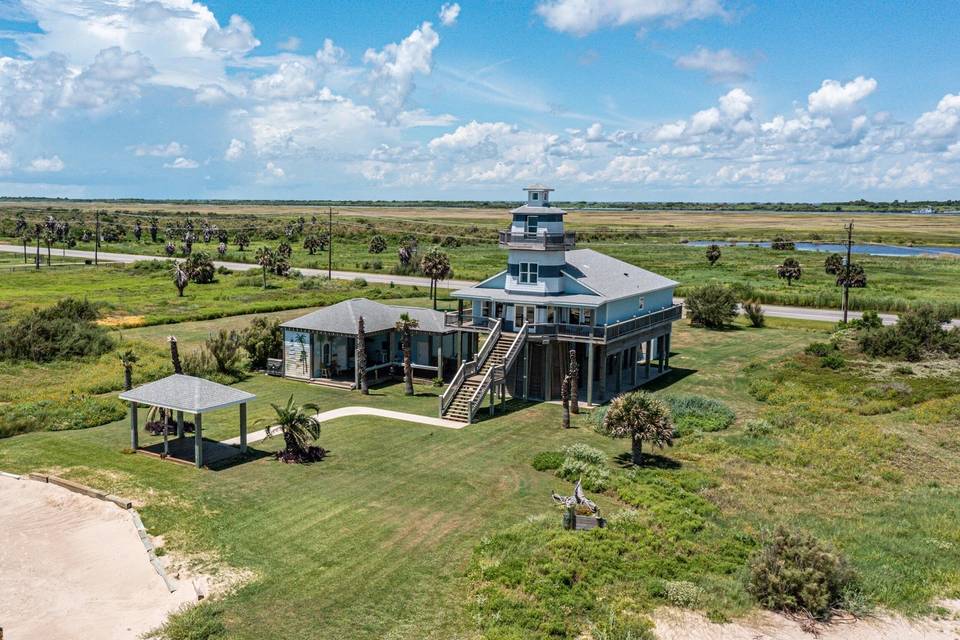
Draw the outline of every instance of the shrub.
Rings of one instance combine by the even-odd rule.
[[[775,236],[771,243],[771,248],[775,250],[795,250],[795,243],[787,239],[782,236]]]
[[[846,559],[836,551],[820,542],[808,534],[791,531],[781,526],[773,534],[771,538],[749,562],[748,571],[747,590],[767,609],[796,613],[807,613],[817,619],[824,620],[829,618],[832,612],[843,607],[846,594],[856,590],[857,578],[855,572]]]
[[[262,369],[266,367],[267,359],[271,357],[278,357],[282,354],[283,342],[282,333],[279,320],[269,318],[261,316],[254,319],[242,332],[240,338],[243,349],[247,352],[250,367],[256,369]]]
[[[605,467],[606,456],[602,451],[581,443],[565,447],[562,452],[563,459],[556,473],[557,476],[572,482],[580,479],[584,488],[593,491],[603,491],[607,488],[610,477],[610,471]]]
[[[845,360],[843,356],[840,352],[833,352],[821,358],[820,363],[822,367],[834,370],[839,370],[845,366]]]
[[[687,314],[692,324],[699,325],[709,328],[720,328],[733,322],[737,315],[738,298],[730,287],[719,284],[709,284],[693,290],[685,299]]]
[[[103,425],[123,418],[126,412],[123,403],[114,398],[84,397],[71,395],[65,401],[55,400],[44,400],[16,403],[0,408],[0,438],[36,431],[54,431],[80,429]]]
[[[387,243],[385,239],[382,235],[377,234],[372,237],[369,242],[368,249],[368,253],[378,254],[384,252],[387,247]]]
[[[532,466],[538,471],[545,471],[559,469],[563,463],[565,456],[562,452],[556,451],[544,451],[535,455],[532,462]]]
[[[185,605],[181,610],[171,617],[160,627],[143,636],[149,640],[213,640],[226,637],[227,629],[223,621],[223,608],[221,604],[209,600],[196,605]]]
[[[88,301],[65,297],[51,307],[33,310],[30,314],[14,323],[3,325],[0,334],[0,360],[27,360],[40,363],[61,359],[79,358],[87,356],[98,356],[112,349],[113,343],[106,329],[94,323],[98,315],[95,306]]]
[[[765,314],[759,302],[755,301],[745,301],[742,305],[744,313],[753,327],[758,328],[765,326]]]
[[[361,277],[357,277],[352,280],[353,287],[362,288],[367,287],[368,285],[367,281]]]
[[[750,419],[745,423],[744,427],[746,434],[752,437],[761,437],[769,435],[773,433],[774,429],[773,425],[766,420],[762,419]]]
[[[444,237],[440,245],[445,248],[454,248],[459,247],[461,243],[459,239],[453,236],[448,235]]]
[[[900,358],[910,361],[918,361],[927,353],[943,353],[950,356],[960,356],[960,331],[948,331],[943,328],[942,323],[949,319],[945,314],[939,312],[927,304],[917,309],[903,313],[895,325],[863,330],[858,337],[861,350],[872,357],[891,357]]]
[[[205,252],[196,252],[190,254],[185,261],[185,269],[189,275],[191,282],[198,284],[208,284],[214,282],[214,277],[216,272],[210,255]]]
[[[697,431],[713,432],[725,429],[732,425],[736,417],[735,412],[721,401],[698,395],[684,395],[668,396],[663,399],[670,409],[675,428],[681,434]]]
[[[814,342],[806,346],[804,350],[806,354],[819,357],[824,357],[834,352],[835,347],[832,343],[824,342]]]
[[[220,329],[216,334],[210,336],[205,342],[205,347],[216,364],[216,370],[221,373],[230,373],[236,371],[240,357],[241,345],[241,336],[233,330]]]
[[[698,586],[691,582],[682,580],[676,581],[667,581],[665,585],[665,594],[668,601],[675,607],[691,609],[697,607],[700,603],[703,597],[703,590]]]
[[[602,465],[606,463],[606,455],[600,450],[585,444],[577,443],[563,448],[562,452],[566,458],[578,460],[591,464],[598,465]]]
[[[876,311],[865,311],[860,318],[853,320],[850,324],[852,327],[869,330],[870,329],[880,329],[884,324]]]

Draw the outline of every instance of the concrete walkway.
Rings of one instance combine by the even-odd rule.
[[[362,406],[349,406],[323,412],[316,414],[316,418],[322,423],[341,418],[353,416],[374,416],[388,419],[415,423],[425,425],[454,429],[462,429],[468,425],[465,423],[421,415]],[[266,429],[248,433],[248,445],[263,440],[267,437]],[[240,442],[240,436],[222,441],[222,444],[239,446]]]
[[[842,319],[842,313],[835,309],[823,309],[763,304],[763,308],[766,316],[837,323]],[[422,277],[347,271],[332,271],[332,278],[347,280],[363,277],[368,283],[405,285],[429,287],[431,280]],[[167,256],[151,256],[100,251],[99,259],[106,262],[130,263],[143,260],[169,260]],[[214,266],[223,266],[234,271],[259,270],[258,264],[221,261],[214,260]],[[475,286],[476,282],[460,280],[446,280],[441,282],[441,287],[455,289]],[[93,259],[93,251],[68,249],[65,254],[69,257]],[[303,275],[311,277],[327,275],[326,269],[297,268]],[[22,253],[22,247],[16,245],[0,244],[0,252]],[[884,324],[894,324],[898,318],[896,314],[885,313],[879,314]],[[849,315],[850,319],[858,318],[863,314],[852,310]],[[954,327],[960,327],[960,319],[955,319],[951,322]],[[683,298],[675,298],[675,302],[681,303]]]

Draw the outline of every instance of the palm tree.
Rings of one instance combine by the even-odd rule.
[[[795,258],[790,257],[785,259],[783,263],[777,267],[777,273],[779,278],[785,278],[788,282],[788,286],[791,286],[792,280],[801,278],[802,270],[799,261]]]
[[[366,368],[367,364],[365,345],[365,329],[364,320],[361,315],[358,319],[356,346],[355,363],[360,384],[361,394],[368,395],[369,391]]]
[[[672,445],[674,431],[669,410],[664,403],[645,391],[634,391],[616,397],[611,403],[598,430],[613,438],[632,438],[631,458],[634,465],[642,465],[642,442],[647,441],[661,448]]]
[[[171,360],[174,371],[177,374],[182,374],[183,372],[178,349],[178,345],[176,337],[172,335],[168,336],[168,341],[170,345]]]
[[[402,313],[395,329],[401,333],[401,346],[403,354],[403,366],[405,386],[405,395],[414,395],[411,356],[411,330],[419,326],[417,320],[411,318],[408,313]]]
[[[273,267],[274,261],[274,254],[270,248],[263,246],[256,250],[255,258],[256,262],[261,266],[262,270],[263,284],[263,288],[267,289],[267,270]]]
[[[132,374],[133,366],[138,360],[138,358],[132,349],[127,349],[119,354],[118,356],[124,370],[124,390],[128,390],[132,389]]]
[[[285,462],[307,462],[321,459],[325,453],[322,448],[310,444],[320,436],[321,424],[316,415],[320,410],[318,405],[311,403],[296,405],[292,394],[284,407],[271,403],[276,415],[276,424],[265,427],[267,437],[273,436],[275,430],[282,434],[285,445],[284,451],[280,456]]]
[[[721,255],[721,249],[717,244],[713,244],[708,246],[706,252],[706,257],[711,267],[720,259]]]
[[[433,308],[437,309],[437,282],[449,276],[451,272],[451,268],[449,256],[438,248],[434,247],[431,251],[423,256],[421,260],[421,271],[431,278],[431,293],[433,301]]]
[[[578,395],[579,391],[579,367],[575,349],[571,349],[569,353],[570,360],[569,365],[570,389],[570,399],[571,413],[578,415],[579,411]]]
[[[185,288],[187,287],[190,281],[190,274],[188,268],[184,262],[175,262],[172,269],[173,280],[178,292],[178,297],[183,297]]]

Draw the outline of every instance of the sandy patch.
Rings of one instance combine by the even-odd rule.
[[[171,594],[151,564],[136,531],[130,513],[110,503],[80,495],[51,484],[0,477],[0,622],[6,637],[18,640],[115,639],[133,638],[160,625],[170,613],[186,603],[196,601],[196,593],[190,581],[181,582],[177,591]]]
[[[858,620],[843,621],[824,626],[820,624],[812,630],[803,628],[801,623],[770,612],[759,612],[747,619],[721,624],[712,623],[699,613],[675,608],[660,608],[654,615],[656,637],[660,640],[814,640],[957,640],[960,636],[960,623],[955,614],[945,618],[906,619],[898,616],[881,614]]]

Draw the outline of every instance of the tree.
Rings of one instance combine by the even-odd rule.
[[[738,299],[732,288],[725,285],[713,283],[696,288],[687,295],[684,302],[687,309],[687,315],[692,324],[714,329],[720,328],[733,322],[738,313]]]
[[[426,275],[431,278],[431,293],[433,301],[433,308],[437,309],[437,282],[449,276],[451,269],[449,257],[446,253],[435,247],[428,253],[423,256],[420,263],[421,271]]]
[[[173,242],[167,241],[164,248],[165,252],[167,256],[173,256],[176,251],[176,247]]]
[[[710,265],[713,266],[720,259],[721,255],[721,249],[717,244],[713,244],[708,246],[706,250],[706,257]]]
[[[402,313],[396,325],[396,330],[401,333],[401,346],[403,354],[403,367],[405,386],[405,395],[414,395],[411,356],[411,333],[414,328],[418,327],[418,321],[411,318],[408,313]]]
[[[136,219],[133,230],[133,234],[137,242],[141,241],[142,235],[142,225],[140,220]]]
[[[379,254],[385,251],[387,247],[387,243],[385,239],[382,235],[377,234],[372,237],[369,242],[368,249],[369,253]]]
[[[787,239],[782,236],[775,236],[771,243],[771,248],[775,250],[789,250],[791,251],[795,249],[795,243]]]
[[[290,243],[286,241],[281,241],[278,245],[275,254],[280,257],[286,259],[290,259],[292,255],[292,247]]]
[[[836,286],[843,286],[847,283],[850,288],[865,288],[867,285],[867,277],[862,266],[856,263],[851,263],[847,268],[842,267],[840,271],[837,275]]]
[[[791,286],[793,280],[800,280],[802,273],[801,265],[797,259],[792,257],[790,258],[786,258],[782,264],[777,267],[777,273],[779,278],[788,280],[788,286]]]
[[[576,349],[570,349],[569,354],[570,361],[569,364],[570,389],[571,405],[571,412],[576,415],[580,413],[578,400],[579,390],[579,365],[576,356]]]
[[[844,259],[842,255],[838,253],[832,253],[826,257],[824,264],[825,273],[831,275],[837,275],[842,272],[844,264]]]
[[[186,269],[192,282],[198,284],[208,284],[213,282],[215,275],[215,268],[211,257],[207,252],[200,251],[190,255],[185,261]]]
[[[205,343],[206,348],[213,358],[220,373],[230,373],[236,370],[240,356],[241,342],[240,334],[233,330],[220,329],[216,334],[209,336]]]
[[[744,301],[742,307],[745,314],[753,327],[758,328],[765,326],[765,315],[760,303],[756,301]]]
[[[402,241],[398,249],[398,259],[402,267],[406,268],[412,264],[417,253],[418,247],[416,239],[411,237]]]
[[[267,271],[273,267],[275,260],[275,256],[270,248],[263,246],[255,252],[255,260],[262,268],[263,288],[267,289]]]
[[[172,269],[173,280],[178,292],[178,297],[183,297],[185,288],[187,287],[191,279],[191,274],[188,266],[186,262],[174,262]]]
[[[249,235],[244,231],[240,231],[235,234],[234,238],[234,242],[237,246],[240,252],[244,251],[249,244],[250,240]]]
[[[132,390],[132,374],[133,366],[138,360],[138,358],[132,349],[128,349],[118,354],[119,359],[124,369],[124,390]]]
[[[562,429],[570,429],[570,395],[571,381],[569,373],[568,375],[564,376],[561,382],[562,415]]]
[[[356,344],[355,363],[360,384],[361,393],[365,396],[369,394],[367,375],[367,362],[365,346],[365,329],[364,320],[361,315],[358,320]]]
[[[277,357],[281,354],[283,346],[282,332],[279,325],[279,320],[273,320],[262,316],[254,319],[243,331],[241,335],[241,343],[248,356],[250,367],[256,369],[262,369],[266,367],[268,358]]]
[[[159,224],[159,219],[155,216],[151,216],[149,223],[149,233],[151,240],[151,242],[156,243],[158,238]]]
[[[316,252],[324,250],[325,244],[323,238],[320,234],[312,233],[304,237],[303,248],[308,251],[308,255],[315,255]]]
[[[599,428],[602,433],[614,438],[631,438],[631,458],[634,465],[642,465],[642,443],[646,441],[660,448],[672,445],[674,429],[668,408],[664,403],[645,391],[633,391],[616,397],[612,400]]]
[[[311,403],[300,405],[295,404],[292,394],[284,406],[271,403],[276,415],[276,424],[267,426],[265,430],[268,437],[273,436],[275,431],[279,431],[283,437],[286,449],[277,456],[285,462],[309,462],[321,460],[326,452],[321,448],[311,444],[320,436],[321,424],[316,415],[320,410],[318,405]]]
[[[51,267],[51,248],[56,240],[56,234],[53,228],[49,224],[43,228],[42,236],[47,252],[47,265]]]
[[[177,340],[175,336],[171,335],[167,337],[170,345],[171,360],[175,375],[176,374],[182,374],[183,370],[179,353]]]

